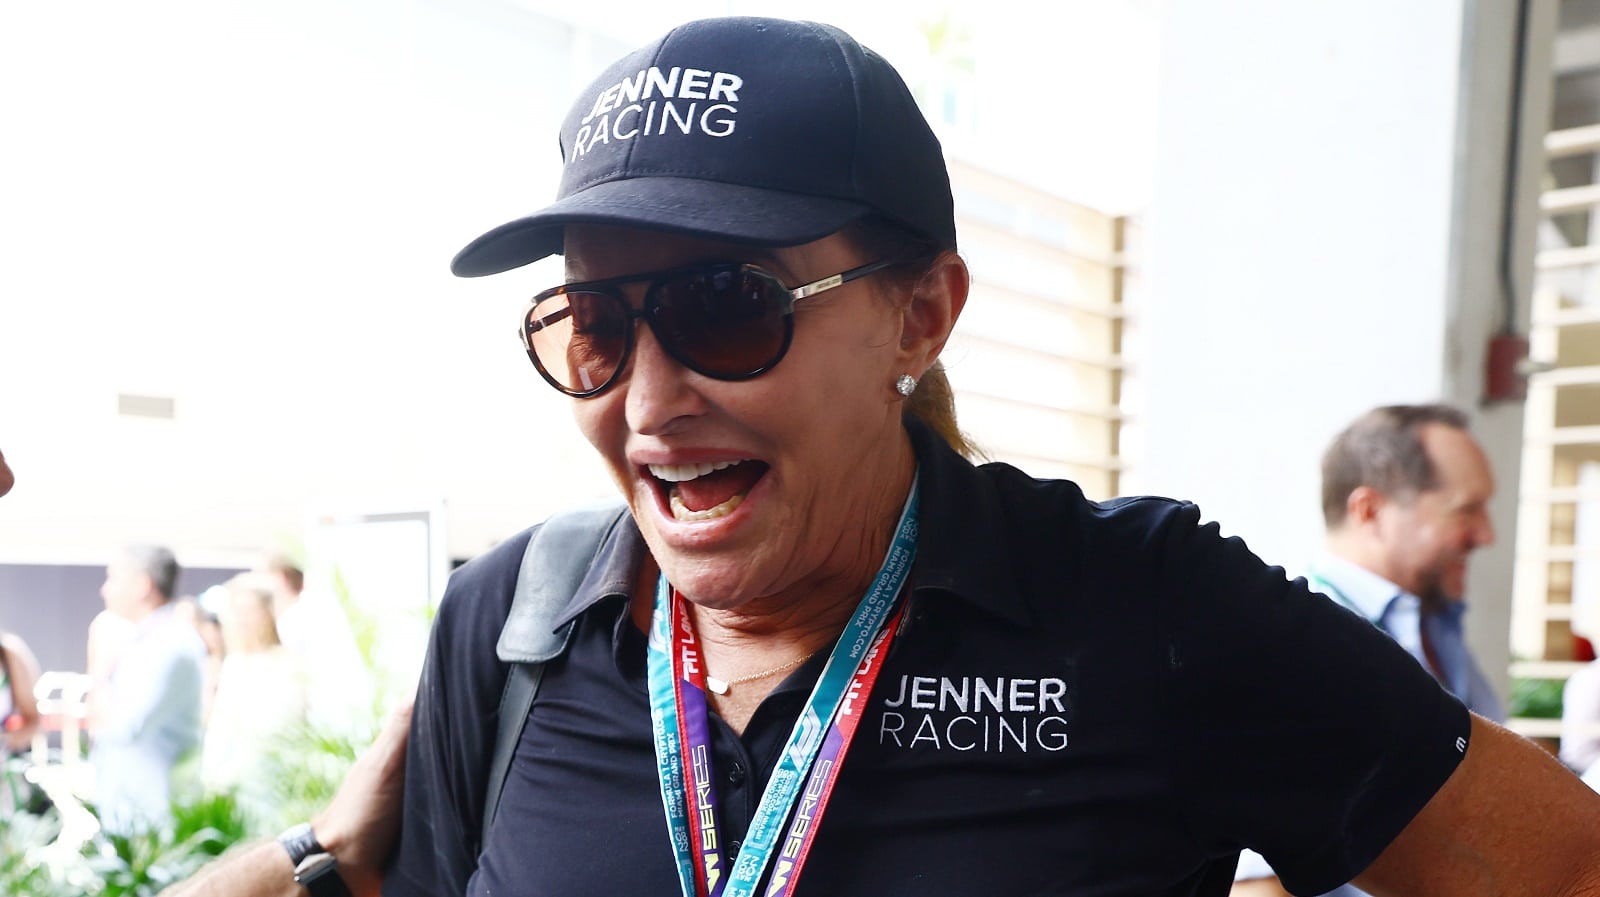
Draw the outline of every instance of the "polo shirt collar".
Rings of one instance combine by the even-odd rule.
[[[1417,599],[1389,580],[1359,565],[1330,553],[1325,553],[1315,561],[1310,572],[1312,577],[1336,589],[1340,594],[1330,596],[1375,623],[1380,622],[1395,602],[1408,597],[1415,603]]]
[[[605,599],[614,596],[629,597],[636,574],[646,554],[645,545],[633,517],[629,513],[619,524],[611,529],[606,540],[568,604],[556,621],[555,630],[560,628]]]
[[[914,593],[946,593],[1019,625],[1030,625],[1033,616],[1021,602],[1007,540],[1008,525],[994,489],[973,465],[950,448],[935,432],[917,420],[906,423],[920,467],[921,504],[917,553],[910,579]],[[631,596],[632,583],[647,550],[632,515],[614,528],[557,622],[557,629],[610,596]]]

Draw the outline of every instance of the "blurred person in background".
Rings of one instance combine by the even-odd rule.
[[[1584,776],[1585,780],[1593,785],[1600,780],[1600,660],[1588,662],[1569,677],[1562,689],[1562,724],[1559,748],[1560,759],[1570,768]]]
[[[1487,456],[1471,434],[1467,414],[1446,404],[1387,405],[1367,412],[1348,425],[1329,445],[1322,460],[1322,501],[1326,532],[1325,550],[1307,572],[1310,586],[1363,618],[1398,643],[1443,686],[1476,713],[1499,723],[1505,720],[1505,709],[1467,648],[1463,624],[1466,568],[1470,555],[1495,541],[1487,507],[1494,493],[1494,477]],[[1268,897],[1283,893],[1269,865],[1257,853],[1246,851],[1236,873],[1235,897]],[[1358,897],[1367,893],[1349,884],[1328,893],[1330,897]]]
[[[38,663],[29,647],[21,637],[0,629],[0,724],[3,728],[3,741],[0,745],[0,756],[19,753],[28,748],[41,723],[34,692],[34,687],[39,675]]]
[[[348,894],[357,897],[378,897],[382,866],[391,851],[398,827],[406,741],[412,701],[408,695],[392,715],[372,745],[358,758],[328,806],[312,823],[290,829],[278,840],[240,846],[187,880],[163,891],[164,897],[304,897],[308,887],[316,887],[315,896]],[[326,868],[337,872],[337,877],[325,877],[321,884],[310,881],[304,887],[297,879],[297,863],[303,855],[315,863],[320,855],[336,860]],[[12,472],[0,454],[0,496],[10,490],[13,480]]]
[[[173,601],[177,614],[192,626],[200,637],[206,649],[202,698],[202,724],[209,718],[226,650],[218,615],[207,609],[195,596],[184,596]]]
[[[241,574],[225,583],[225,600],[218,614],[226,650],[211,712],[205,728],[201,766],[201,783],[211,792],[236,792],[244,808],[259,818],[266,817],[271,809],[267,802],[272,792],[269,761],[284,734],[304,725],[306,710],[306,682],[301,662],[280,643],[272,611],[274,598],[271,582],[257,575]]]
[[[336,596],[324,589],[307,587],[303,571],[295,561],[280,552],[264,554],[253,571],[272,583],[278,634],[282,644],[298,657],[308,678],[310,693],[307,717],[313,727],[326,731],[346,731],[354,721],[370,717],[374,685],[347,615]]]
[[[103,680],[94,684],[96,693],[90,756],[96,779],[94,800],[102,825],[114,833],[128,833],[163,823],[170,817],[171,772],[181,757],[199,746],[206,648],[195,628],[180,616],[171,602],[180,568],[172,552],[163,546],[139,544],[127,547],[108,565],[101,593],[108,611],[131,623],[131,630],[113,658],[104,661]]]
[[[0,761],[10,754],[20,753],[28,747],[41,722],[33,688],[39,673],[38,664],[27,644],[17,635],[0,629]],[[0,452],[0,496],[4,496],[15,484],[14,474]],[[10,788],[0,793],[0,812],[10,812]]]
[[[86,671],[91,685],[85,696],[88,731],[93,731],[100,716],[99,708],[110,688],[109,678],[116,659],[135,633],[135,626],[130,620],[108,609],[101,609],[91,620],[87,628],[86,647]]]

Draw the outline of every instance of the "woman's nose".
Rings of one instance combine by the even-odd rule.
[[[624,379],[618,386],[627,391],[626,410],[630,428],[635,432],[648,435],[658,435],[670,432],[676,422],[703,412],[706,403],[692,383],[698,376],[667,354],[650,327],[641,321],[636,323],[635,344],[629,370],[624,372]]]

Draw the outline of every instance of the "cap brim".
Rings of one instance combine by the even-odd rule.
[[[652,176],[601,183],[565,198],[532,215],[503,224],[474,239],[454,257],[450,268],[456,276],[473,277],[500,273],[561,252],[564,226],[577,223],[642,228],[743,244],[791,246],[823,238],[868,213],[869,207],[862,203],[695,179]]]

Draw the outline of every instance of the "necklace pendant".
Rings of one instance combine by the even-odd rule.
[[[720,696],[728,693],[729,687],[729,683],[723,680],[710,676],[706,676],[705,679],[706,684],[710,691]]]

